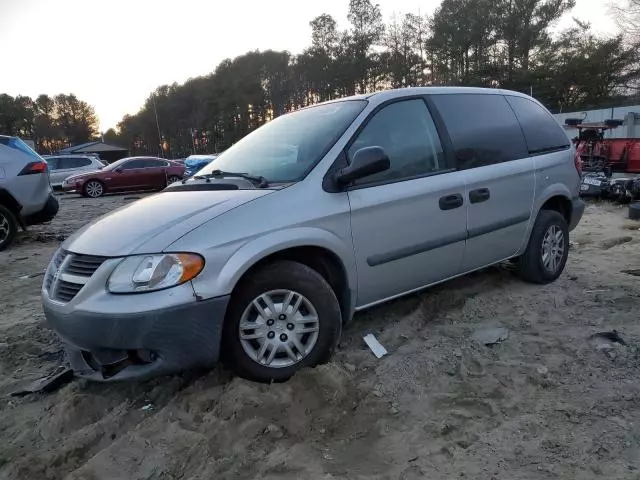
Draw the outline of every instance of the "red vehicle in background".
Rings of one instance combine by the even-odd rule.
[[[582,169],[585,173],[590,172],[602,172],[607,176],[611,176],[613,172],[634,173],[640,173],[640,138],[604,138],[604,134],[608,130],[616,128],[623,124],[623,120],[607,120],[601,123],[585,123],[580,119],[567,119],[564,123],[578,129],[578,136],[573,139],[576,149],[576,162],[582,165]]]
[[[154,157],[129,157],[117,161],[105,167],[104,169],[73,176],[65,179],[62,185],[62,190],[66,192],[74,191],[86,196],[96,198],[106,193],[141,190],[160,190],[172,183],[181,180],[184,174],[185,167],[181,163]]]

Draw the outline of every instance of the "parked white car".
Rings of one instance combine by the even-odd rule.
[[[74,175],[86,173],[104,168],[105,164],[93,155],[67,155],[61,156],[51,155],[49,156],[43,156],[48,165],[51,185],[55,188],[61,188],[64,180]]]

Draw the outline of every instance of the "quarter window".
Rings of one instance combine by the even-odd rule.
[[[79,168],[91,165],[91,160],[85,157],[64,157],[60,159],[58,166],[59,169],[68,169]]]
[[[495,94],[444,94],[431,96],[433,102],[442,116],[454,147],[457,167],[460,170],[480,167],[527,157],[528,153],[523,134],[515,114],[503,96]]]
[[[59,169],[59,160],[61,159],[53,157],[55,158],[46,158],[45,160],[48,165],[49,170],[52,171]]]
[[[355,182],[359,185],[400,180],[434,173],[445,168],[443,149],[434,123],[424,101],[420,99],[411,99],[397,102],[384,107],[372,117],[347,151],[349,162],[358,150],[366,147],[377,146],[383,148],[390,160],[391,165],[389,170],[375,174]]]
[[[507,99],[514,111],[518,119],[523,130],[529,153],[534,154],[566,149],[569,148],[570,144],[567,136],[551,114],[538,104],[527,98],[522,97],[508,96]]]

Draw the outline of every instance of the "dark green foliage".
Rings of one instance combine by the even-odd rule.
[[[575,5],[575,0],[443,0],[431,17],[409,14],[393,17],[388,25],[384,25],[380,8],[370,0],[349,0],[348,28],[339,31],[336,20],[326,13],[310,21],[312,44],[299,55],[274,51],[255,51],[221,62],[213,73],[178,84],[159,86],[136,115],[126,115],[115,130],[105,132],[105,140],[129,148],[132,154],[150,153],[178,157],[192,153],[219,152],[272,118],[292,110],[327,100],[389,88],[435,85],[464,85],[513,89],[532,94],[554,112],[594,107],[636,95],[640,70],[640,52],[637,31],[631,28],[640,17],[640,0],[621,0],[619,16],[627,22],[628,34],[605,39],[594,35],[589,26],[576,21],[574,27],[566,31],[552,34],[554,24]],[[90,107],[71,96],[29,98],[0,95],[0,133],[11,132],[34,137],[40,146],[58,143],[78,143],[96,134],[95,117]],[[74,109],[73,101],[84,106]]]

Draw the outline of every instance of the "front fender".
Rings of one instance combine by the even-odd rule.
[[[193,284],[196,295],[203,299],[230,294],[239,280],[251,267],[264,258],[275,253],[291,248],[312,246],[327,249],[336,255],[342,263],[347,276],[348,287],[355,292],[357,283],[355,262],[352,246],[333,233],[319,228],[311,227],[298,227],[289,229],[274,231],[254,238],[242,244],[231,253],[223,264],[211,265],[210,271],[200,275],[193,280]]]

